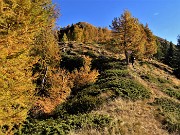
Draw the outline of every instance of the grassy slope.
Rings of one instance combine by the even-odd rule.
[[[168,99],[180,104],[180,96],[179,98],[180,90],[180,80],[176,79],[175,77],[171,75],[172,69],[165,65],[156,61],[150,60],[152,61],[145,60],[142,62],[137,62],[134,69],[131,65],[127,69],[129,73],[133,78],[135,80],[139,82],[150,90],[152,94],[150,99],[134,101],[123,99],[120,97],[103,105],[98,110],[91,112],[97,114],[105,114],[110,116],[114,118],[113,122],[112,129],[106,128],[103,133],[98,131],[94,129],[88,130],[81,130],[76,134],[84,134],[86,131],[86,134],[120,134],[118,133],[125,134],[147,134],[151,135],[179,134],[176,128],[175,130],[176,132],[168,132],[167,129],[171,130],[169,125],[163,123],[168,116],[163,116],[167,113],[172,113],[162,109],[162,106],[158,104],[158,105],[153,106],[149,104],[155,102],[155,99]],[[179,117],[176,119],[176,123],[180,123],[179,115],[177,112],[174,117]],[[118,57],[118,55],[116,54],[105,52],[109,56]],[[107,94],[103,95],[107,97]]]
[[[81,44],[74,43],[61,46],[65,49],[64,56],[76,56],[84,54],[93,58],[92,66],[100,70],[100,75],[98,80],[95,84],[89,85],[79,90],[67,100],[67,102],[57,108],[51,118],[44,119],[30,119],[24,126],[19,134],[60,134],[83,135],[89,134],[98,135],[121,135],[159,135],[178,134],[180,127],[180,81],[171,75],[172,69],[165,65],[152,60],[151,61],[145,60],[141,62],[136,61],[134,69],[130,64],[128,67],[124,64],[122,55],[105,50],[103,46],[99,45],[85,44],[87,45]]]

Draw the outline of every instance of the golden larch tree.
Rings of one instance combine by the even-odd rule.
[[[148,27],[147,23],[145,27],[144,28],[144,29],[146,36],[145,51],[145,56],[149,58],[153,56],[153,54],[157,53],[157,48],[156,39],[152,32],[151,31]]]
[[[125,53],[127,64],[129,63],[129,51],[130,53],[133,52],[138,58],[139,53],[142,49],[143,51],[141,44],[139,44],[141,40],[142,35],[141,34],[141,30],[139,22],[137,18],[132,17],[131,13],[130,12],[126,10],[120,17],[116,17],[112,22],[111,28],[112,28],[114,34],[114,38],[115,38],[117,43],[121,46],[123,46],[124,51]]]
[[[5,130],[0,130],[0,134],[11,134],[11,130],[14,125],[18,125],[22,123],[26,119],[28,111],[32,106],[35,100],[34,93],[35,95],[35,84],[33,83],[32,70],[33,65],[40,59],[39,50],[48,50],[48,56],[46,52],[46,56],[49,60],[48,62],[52,61],[49,59],[55,58],[50,54],[55,54],[55,51],[50,49],[55,48],[48,42],[54,42],[51,40],[47,42],[48,46],[40,49],[37,48],[39,47],[37,42],[42,34],[50,25],[48,24],[53,24],[52,20],[54,13],[54,8],[50,0],[40,0],[36,1],[28,0],[1,0],[0,3],[0,129],[3,129],[3,126],[7,126]],[[52,34],[47,36],[52,38]],[[51,29],[50,31],[46,33],[52,33]],[[33,52],[38,52],[38,55]]]

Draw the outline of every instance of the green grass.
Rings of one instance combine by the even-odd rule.
[[[164,92],[171,97],[175,98],[179,100],[180,100],[180,90],[176,89],[169,88],[165,89],[162,91]]]
[[[102,87],[111,89],[112,90],[115,92],[116,96],[118,96],[133,100],[143,99],[150,98],[150,94],[149,90],[142,85],[140,83],[130,79],[120,79],[118,80],[113,80],[103,84]]]
[[[165,79],[160,77],[156,77],[150,74],[143,74],[145,75],[141,75],[141,78],[149,82],[154,83],[160,85],[165,83],[169,83],[169,81]]]
[[[154,101],[153,105],[157,106],[158,110],[157,113],[157,115],[163,117],[163,120],[161,120],[162,123],[166,129],[170,132],[178,132],[176,133],[180,132],[180,104],[172,100],[165,98],[158,98]]]
[[[113,91],[115,97],[121,97],[132,100],[137,100],[141,99],[150,98],[151,93],[150,92],[148,89],[138,82],[132,77],[127,69],[122,69],[124,70],[118,69],[108,69],[103,72],[99,78],[99,79],[97,82],[98,86],[99,84],[99,89],[106,91]]]

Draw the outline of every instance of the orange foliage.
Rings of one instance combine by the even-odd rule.
[[[88,84],[93,83],[96,81],[99,74],[97,70],[92,70],[91,72],[90,66],[91,62],[91,58],[87,57],[84,56],[84,58],[85,62],[83,68],[82,66],[78,72],[77,68],[71,75],[71,76],[73,83],[75,89],[77,89],[83,86]]]
[[[59,70],[53,69],[49,69],[48,71],[47,80],[50,85],[51,83],[51,87],[48,89],[49,95],[48,97],[39,97],[39,98],[36,102],[33,109],[31,111],[34,116],[36,116],[44,114],[50,114],[55,108],[58,105],[65,101],[68,96],[70,95],[71,89],[72,88],[78,89],[79,88],[87,84],[93,83],[96,81],[97,77],[99,74],[97,70],[91,70],[90,67],[91,62],[91,58],[87,57],[84,56],[84,60],[85,60],[83,68],[82,66],[78,72],[78,70],[74,70],[74,72],[70,74],[70,73],[64,70],[60,69]]]
[[[49,95],[48,97],[40,97],[36,102],[33,109],[31,111],[33,115],[37,116],[38,114],[41,115],[41,113],[49,114],[50,113],[54,110],[56,106],[60,104],[64,101],[65,101],[68,96],[69,96],[71,91],[72,83],[70,80],[70,77],[68,72],[64,70],[58,69],[60,70],[53,69],[49,69],[47,81],[51,84],[51,87],[48,89]]]

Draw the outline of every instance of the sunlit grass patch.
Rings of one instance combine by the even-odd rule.
[[[180,103],[178,103],[172,100],[165,98],[158,98],[154,101],[153,105],[157,106],[158,110],[157,111],[157,117],[158,115],[157,119],[159,119],[167,130],[170,132],[178,132],[176,133],[180,132]]]

